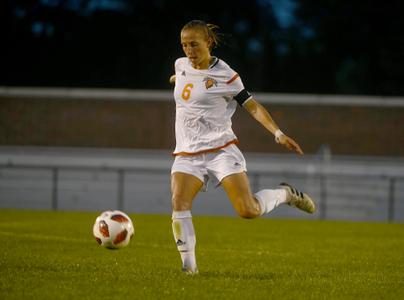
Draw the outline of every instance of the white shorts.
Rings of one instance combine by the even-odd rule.
[[[178,172],[186,173],[195,176],[205,184],[201,191],[206,191],[209,180],[216,186],[220,185],[223,178],[229,175],[248,171],[246,168],[246,163],[243,155],[236,145],[232,144],[216,152],[210,152],[203,154],[191,156],[176,156],[171,170],[171,174]]]

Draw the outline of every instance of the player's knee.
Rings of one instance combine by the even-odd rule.
[[[243,211],[238,211],[239,216],[246,219],[251,219],[255,218],[259,216],[260,215],[255,212],[251,210],[241,210]]]
[[[173,194],[172,201],[172,207],[174,211],[180,211],[191,210],[191,201],[187,201],[182,197],[174,195]]]
[[[254,218],[254,216],[248,212],[246,211],[238,211],[238,215],[242,218],[246,219],[250,219]]]
[[[260,214],[260,213],[257,208],[253,205],[246,203],[244,203],[248,201],[242,201],[241,204],[236,207],[236,210],[239,216],[243,218],[250,219],[258,217]]]

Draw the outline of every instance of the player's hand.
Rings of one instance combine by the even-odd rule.
[[[172,75],[169,80],[170,84],[174,84],[176,79],[176,76],[174,75]]]
[[[302,155],[304,154],[298,143],[296,142],[291,138],[284,134],[282,134],[276,141],[280,144],[284,146],[289,149],[289,150],[294,151],[299,154]]]

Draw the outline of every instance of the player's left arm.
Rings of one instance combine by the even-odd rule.
[[[244,108],[248,111],[251,116],[265,127],[269,131],[274,134],[276,142],[284,146],[290,150],[298,153],[299,154],[303,154],[302,150],[298,143],[294,141],[294,140],[283,133],[282,132],[265,107],[264,107],[257,101],[253,98],[250,98],[242,104]]]

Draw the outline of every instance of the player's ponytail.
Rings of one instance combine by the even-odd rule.
[[[207,26],[208,36],[212,38],[212,44],[211,49],[215,48],[219,46],[222,40],[221,37],[222,34],[218,32],[219,26],[212,24],[209,23],[205,25]]]
[[[210,50],[217,47],[221,44],[223,34],[222,34],[218,31],[219,27],[219,26],[212,24],[204,22],[206,21],[198,20],[193,20],[184,25],[184,26],[181,31],[188,29],[193,29],[197,28],[203,30],[206,36],[207,37],[211,38],[212,42],[211,47],[210,45]]]

